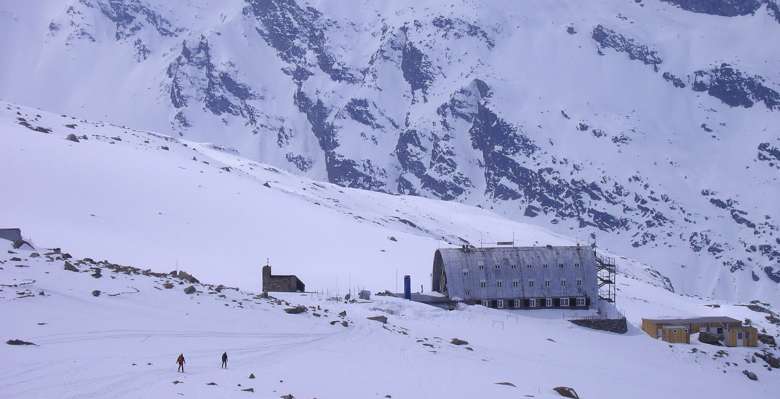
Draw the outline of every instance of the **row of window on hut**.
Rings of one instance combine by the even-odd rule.
[[[529,298],[507,299],[484,299],[480,301],[481,305],[492,308],[552,308],[570,308],[568,307],[584,308],[589,306],[589,301],[587,297],[574,297],[552,298]]]

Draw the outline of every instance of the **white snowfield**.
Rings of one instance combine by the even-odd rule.
[[[289,394],[296,398],[556,398],[555,386],[573,387],[582,398],[636,398],[729,397],[774,398],[780,389],[780,378],[752,355],[760,348],[728,348],[703,345],[671,345],[652,339],[636,328],[641,316],[664,314],[730,315],[739,318],[750,317],[759,328],[767,327],[774,336],[779,332],[761,316],[743,307],[722,304],[718,310],[705,306],[709,301],[676,295],[638,280],[622,281],[619,302],[632,324],[625,335],[589,330],[567,322],[572,312],[547,311],[513,312],[468,305],[452,312],[390,297],[373,296],[371,300],[348,304],[321,294],[271,294],[277,299],[263,299],[251,292],[194,283],[195,293],[184,293],[190,283],[168,276],[149,276],[122,269],[112,270],[113,265],[74,258],[66,260],[79,271],[65,271],[65,249],[61,254],[38,248],[36,258],[32,251],[14,250],[3,240],[0,257],[0,309],[4,322],[0,327],[0,398],[276,398]],[[186,357],[185,373],[178,373],[174,362],[180,352]],[[283,310],[300,304],[307,307],[304,313],[288,314]],[[11,346],[4,341],[16,338],[36,345]],[[228,369],[220,369],[220,356],[224,351],[229,355]],[[758,381],[748,380],[742,370],[755,372]],[[386,316],[387,324],[366,319],[373,316]],[[462,346],[450,343],[453,337],[468,342]]]

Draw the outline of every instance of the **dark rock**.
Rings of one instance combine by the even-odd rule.
[[[576,325],[592,329],[612,332],[620,334],[624,334],[628,331],[626,318],[622,318],[620,319],[590,319],[570,320],[570,322]]]
[[[653,67],[654,71],[658,72],[658,67],[663,61],[656,50],[650,48],[646,45],[639,43],[635,39],[627,37],[615,31],[598,24],[592,32],[592,37],[599,45],[599,53],[602,54],[601,49],[611,48],[618,52],[622,52],[627,54],[631,60],[637,60]]]
[[[349,325],[350,324],[346,321],[342,321],[341,324],[344,327],[348,327]]]
[[[101,295],[101,291],[99,290],[94,290],[93,289],[92,294],[95,297],[99,297]]]
[[[367,317],[368,320],[371,320],[380,322],[384,324],[388,323],[387,322],[387,317],[383,315],[381,315],[377,316]]]
[[[180,384],[184,382],[177,380],[176,380],[172,382],[174,385]]]
[[[40,254],[37,252],[33,252],[29,255],[31,258],[35,258],[40,257]]]
[[[283,309],[285,312],[289,314],[299,314],[307,311],[307,307],[300,305],[297,306]]]
[[[338,316],[344,318],[342,317],[346,317],[347,313],[346,311],[342,311],[338,313]]]
[[[780,368],[780,358],[775,357],[772,353],[766,351],[762,352],[756,352],[755,356],[765,361],[770,367],[775,368]]]
[[[247,392],[254,392],[254,389],[252,388],[244,388],[246,389],[242,389],[242,391]]]
[[[451,344],[459,346],[464,345],[468,345],[468,342],[464,340],[458,339],[460,338],[452,338],[450,342]]]
[[[699,335],[699,341],[706,344],[717,346],[722,346],[722,345],[718,336],[712,333],[704,332],[700,332]]]
[[[165,282],[163,285],[164,288],[168,289],[172,289],[174,286],[173,284],[169,282]]]
[[[776,347],[776,342],[774,337],[768,334],[758,333],[757,337],[759,341],[767,345],[772,347]]]
[[[184,292],[187,294],[192,294],[196,292],[196,288],[194,286],[190,285],[184,289]]]
[[[200,282],[199,280],[192,275],[184,271],[178,270],[180,271],[174,271],[170,273],[172,277],[178,278],[182,280],[186,281],[192,284],[199,284]]]
[[[251,372],[248,378],[250,379],[254,379],[256,378],[254,374],[252,373]]]
[[[216,386],[217,384],[213,382],[210,382],[205,385],[212,386]]]
[[[72,265],[70,262],[66,261],[64,263],[64,270],[75,272],[79,272],[79,269]]]
[[[660,0],[672,4],[682,9],[690,12],[729,17],[739,16],[752,14],[761,7],[763,1],[759,0],[668,0]]]
[[[755,373],[752,372],[744,369],[742,373],[749,379],[755,381],[759,380],[758,379]]]
[[[100,268],[95,268],[94,270],[93,268],[93,273],[90,275],[94,278],[101,278],[102,276],[102,272]]]
[[[6,341],[6,344],[16,346],[37,346],[37,344],[30,342],[18,339],[13,339]]]
[[[516,385],[510,382],[497,382],[496,385],[501,385],[505,386],[516,387]]]
[[[66,136],[66,140],[67,140],[78,143],[79,141],[78,137],[75,134],[71,133]]]
[[[280,396],[281,399],[294,399],[294,396],[291,394],[288,394]]]
[[[552,389],[556,392],[561,396],[568,398],[575,399],[579,399],[579,397],[576,391],[572,388],[563,386],[559,386]]]
[[[757,102],[763,102],[768,109],[773,110],[780,109],[780,94],[764,84],[766,80],[760,76],[750,76],[728,64],[724,63],[719,66],[706,70],[695,71],[692,89],[698,92],[706,91],[711,96],[717,98],[731,107],[739,107],[750,108]]]

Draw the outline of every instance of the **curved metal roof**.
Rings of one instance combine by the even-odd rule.
[[[596,259],[592,248],[581,246],[544,246],[540,247],[501,247],[479,248],[467,247],[439,249],[435,252],[432,279],[432,287],[434,291],[442,292],[442,282],[446,282],[446,293],[450,298],[466,300],[560,297],[587,297],[595,301],[598,297]]]

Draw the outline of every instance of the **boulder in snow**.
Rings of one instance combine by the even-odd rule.
[[[74,266],[70,262],[66,261],[64,263],[64,270],[75,272],[79,272],[79,269]]]
[[[383,315],[378,315],[380,316],[375,316],[367,317],[368,320],[371,320],[381,322],[381,323],[386,324],[387,322],[387,317]]]
[[[699,341],[706,344],[718,346],[722,346],[722,345],[718,336],[714,334],[706,332],[700,332],[699,335]]]
[[[559,386],[552,389],[560,395],[560,396],[573,399],[579,399],[579,397],[576,391],[572,388],[571,387]]]
[[[758,379],[755,373],[748,370],[743,370],[743,374],[749,379],[755,381],[759,380]]]
[[[190,285],[184,289],[184,292],[187,294],[192,294],[196,292],[196,288],[194,286]]]
[[[307,311],[307,307],[299,305],[297,306],[292,307],[288,308],[285,308],[284,311],[289,314],[299,314]]]
[[[468,345],[468,342],[464,340],[458,339],[460,338],[452,338],[450,342],[451,344],[459,346],[464,345]]]
[[[95,297],[99,297],[101,295],[101,291],[99,290],[94,290],[93,289],[92,294]]]
[[[6,344],[14,346],[37,346],[37,344],[30,342],[18,339],[11,339],[6,342]]]

